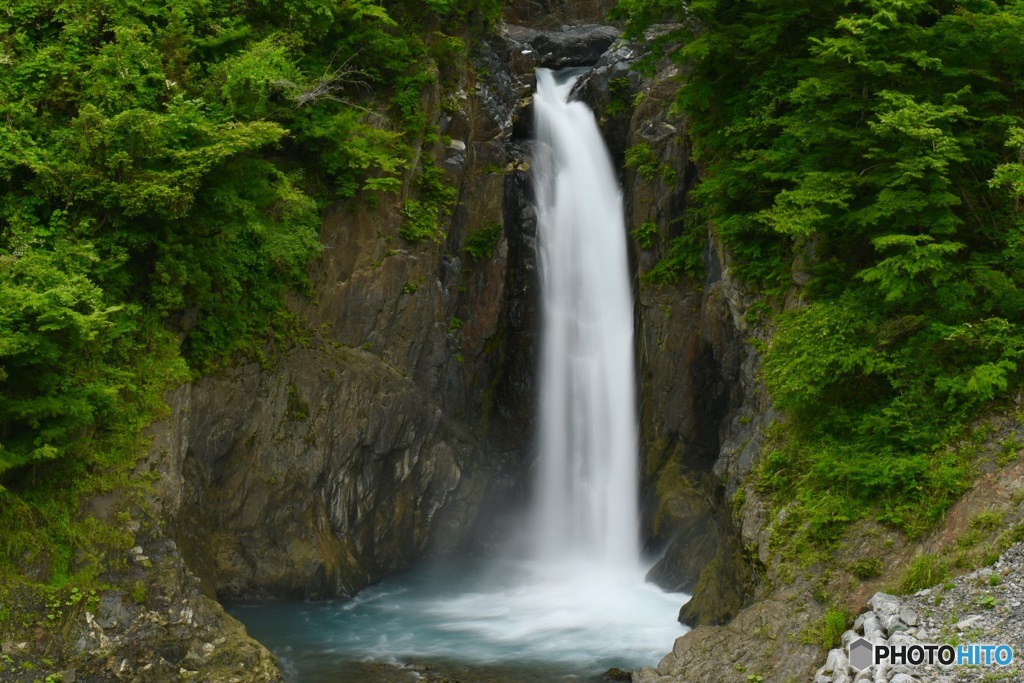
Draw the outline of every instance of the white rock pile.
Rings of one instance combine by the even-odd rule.
[[[869,601],[870,610],[858,616],[852,629],[842,635],[842,647],[831,650],[824,665],[816,673],[814,683],[948,683],[964,681],[1024,681],[1024,544],[1017,544],[1006,552],[994,565],[903,598],[877,592]],[[1013,649],[1013,661],[1007,665],[941,665],[937,660],[932,664],[878,664],[858,671],[850,665],[848,646],[862,637],[876,646],[949,645],[955,646],[1007,644]]]

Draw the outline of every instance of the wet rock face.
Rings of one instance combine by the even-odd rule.
[[[348,595],[432,552],[445,553],[468,541],[484,505],[520,496],[515,487],[530,429],[522,421],[532,397],[532,332],[536,325],[530,281],[532,248],[521,210],[509,210],[506,193],[521,174],[507,150],[513,111],[523,86],[505,70],[485,82],[465,83],[439,107],[440,93],[427,94],[426,109],[434,114],[445,143],[420,151],[437,159],[460,194],[442,242],[411,244],[399,237],[403,197],[382,197],[374,208],[337,205],[326,212],[321,237],[325,253],[313,273],[314,296],[290,302],[309,327],[309,343],[276,356],[267,368],[251,363],[183,387],[172,396],[173,416],[154,428],[153,467],[161,472],[159,503],[190,566],[202,577],[206,592],[223,597],[294,596],[311,598]],[[469,254],[463,245],[481,230],[498,236],[487,253]],[[502,62],[498,52],[485,52],[476,58],[486,64]]]
[[[587,66],[596,64],[619,36],[620,32],[616,27],[597,25],[581,25],[565,26],[560,30],[544,31],[507,23],[503,29],[513,51],[519,54],[513,58],[513,68],[519,71],[531,71],[539,67],[555,69],[577,66]]]
[[[475,446],[446,423],[439,408],[425,392],[368,351],[339,348],[300,349],[288,355],[270,374],[253,364],[180,390],[174,399],[181,440],[162,453],[162,468],[181,472],[182,494],[173,529],[190,564],[206,579],[208,588],[222,598],[279,595],[313,598],[349,594],[406,566],[430,548],[451,548],[485,489],[486,473],[470,464]]]

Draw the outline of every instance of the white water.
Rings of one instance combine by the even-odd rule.
[[[637,437],[633,351],[633,312],[621,194],[612,164],[591,110],[584,103],[566,101],[576,77],[561,76],[539,69],[535,106],[536,141],[533,168],[538,214],[538,255],[543,305],[538,496],[533,524],[539,559],[555,562],[571,554],[602,565],[630,570],[639,567],[637,495]]]
[[[538,251],[543,299],[538,471],[535,500],[527,527],[527,557],[509,557],[467,566],[446,566],[388,580],[344,604],[236,606],[232,611],[283,661],[293,680],[306,682],[391,680],[354,668],[353,661],[429,664],[457,672],[455,677],[513,682],[563,681],[567,675],[592,675],[613,667],[653,666],[685,629],[676,621],[679,608],[689,596],[665,593],[644,581],[645,567],[639,551],[637,435],[632,337],[632,303],[620,193],[614,171],[592,113],[584,104],[566,102],[572,83],[567,76],[541,70],[535,102],[537,139],[533,167],[538,205]]]

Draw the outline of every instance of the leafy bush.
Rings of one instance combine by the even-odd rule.
[[[629,20],[628,34],[638,36],[655,23],[676,22],[655,41],[652,63],[665,53],[684,66],[686,82],[675,102],[686,115],[694,156],[704,169],[693,197],[731,253],[730,270],[760,291],[780,295],[791,288],[794,257],[809,260],[812,279],[801,291],[808,306],[780,315],[776,334],[764,356],[764,377],[776,404],[788,412],[790,430],[762,471],[782,499],[800,499],[799,510],[820,539],[834,539],[847,520],[871,516],[917,534],[961,494],[970,479],[969,457],[948,447],[971,419],[1021,385],[1024,344],[1024,234],[1020,201],[1024,196],[1024,117],[1016,104],[1024,94],[1024,18],[1020,3],[932,3],[913,1],[882,9],[876,3],[818,2],[763,6],[713,0],[678,5],[657,0],[624,0],[615,11]],[[630,149],[626,161],[648,180],[660,175],[654,152],[642,144]]]
[[[285,289],[305,290],[309,264],[319,253],[320,208],[338,198],[372,201],[377,193],[399,191],[413,168],[413,151],[427,134],[423,91],[436,87],[433,55],[454,63],[501,10],[497,1],[439,0],[417,5],[386,0],[255,0],[249,3],[16,1],[0,13],[0,185],[0,530],[0,576],[24,562],[54,558],[58,576],[88,551],[73,535],[89,536],[75,519],[79,494],[123,484],[143,446],[137,434],[160,411],[163,390],[246,351],[258,357],[268,341],[283,343],[294,325],[282,306]],[[418,203],[407,206],[413,232],[435,240],[455,198],[441,171],[427,159],[418,165]],[[459,26],[458,37],[441,29]]]
[[[504,230],[502,223],[492,222],[469,234],[465,240],[464,249],[474,261],[479,262],[492,257],[494,249],[502,237]]]
[[[631,232],[638,246],[642,249],[649,249],[656,244],[659,236],[659,229],[657,224],[648,220],[637,227]]]
[[[840,646],[843,633],[846,631],[851,622],[848,613],[834,607],[830,607],[822,617],[819,643],[825,649],[829,649]]]

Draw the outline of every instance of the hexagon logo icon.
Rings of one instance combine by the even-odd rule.
[[[850,666],[858,671],[869,668],[873,663],[873,647],[872,643],[862,637],[850,643],[848,650],[848,655]]]

